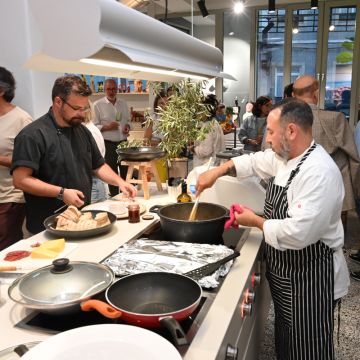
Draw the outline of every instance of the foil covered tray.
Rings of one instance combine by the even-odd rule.
[[[117,250],[103,262],[112,269],[117,276],[124,276],[137,273],[152,271],[164,271],[183,274],[207,264],[215,262],[235,252],[224,245],[216,245],[192,243],[177,242],[143,239],[139,239],[125,244]],[[230,269],[232,262],[228,262],[220,267],[216,272],[209,276],[204,277],[197,281],[201,286],[207,288],[216,288],[219,283],[219,278],[225,276]]]

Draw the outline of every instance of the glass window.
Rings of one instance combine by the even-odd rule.
[[[326,79],[325,90],[325,108],[331,110],[335,110],[343,112],[348,119],[350,112],[350,100],[352,81],[352,67],[356,19],[356,7],[330,7],[329,32]]]
[[[291,83],[300,75],[306,74],[315,75],[316,73],[317,40],[318,26],[318,10],[304,9],[299,10],[292,11],[292,51],[291,56],[292,60],[291,67]]]
[[[257,73],[256,80],[256,92],[257,96],[267,95],[273,98],[275,102],[282,98],[284,85],[283,80],[284,51],[285,29],[285,9],[278,9],[275,13],[271,14],[266,10],[259,10],[257,14],[257,42],[256,69]]]

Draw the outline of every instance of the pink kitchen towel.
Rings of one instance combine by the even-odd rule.
[[[238,225],[234,224],[235,220],[236,220],[235,216],[235,212],[239,213],[240,215],[243,211],[244,207],[238,204],[232,204],[230,208],[230,219],[226,221],[225,226],[224,224],[224,229],[227,230],[232,226],[235,228],[238,228]]]

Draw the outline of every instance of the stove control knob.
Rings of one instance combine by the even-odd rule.
[[[226,351],[226,355],[225,360],[237,360],[238,358],[238,348],[233,346],[229,344],[228,343]]]
[[[245,291],[244,297],[245,301],[247,304],[252,303],[256,302],[255,301],[255,292],[254,290],[250,290],[248,287]]]
[[[251,277],[251,282],[253,287],[260,285],[261,281],[261,277],[260,273],[254,272]]]
[[[241,317],[244,318],[246,316],[251,316],[252,310],[252,304],[247,304],[245,300],[245,298],[240,305],[240,309]]]

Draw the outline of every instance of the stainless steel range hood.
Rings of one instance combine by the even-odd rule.
[[[43,41],[42,46],[42,51],[32,56],[25,64],[27,68],[44,71],[78,73],[132,78],[174,82],[184,77],[205,78],[222,77],[235,80],[232,76],[222,72],[223,57],[220,50],[137,11],[127,7],[114,0],[30,0],[29,5],[41,31]]]

